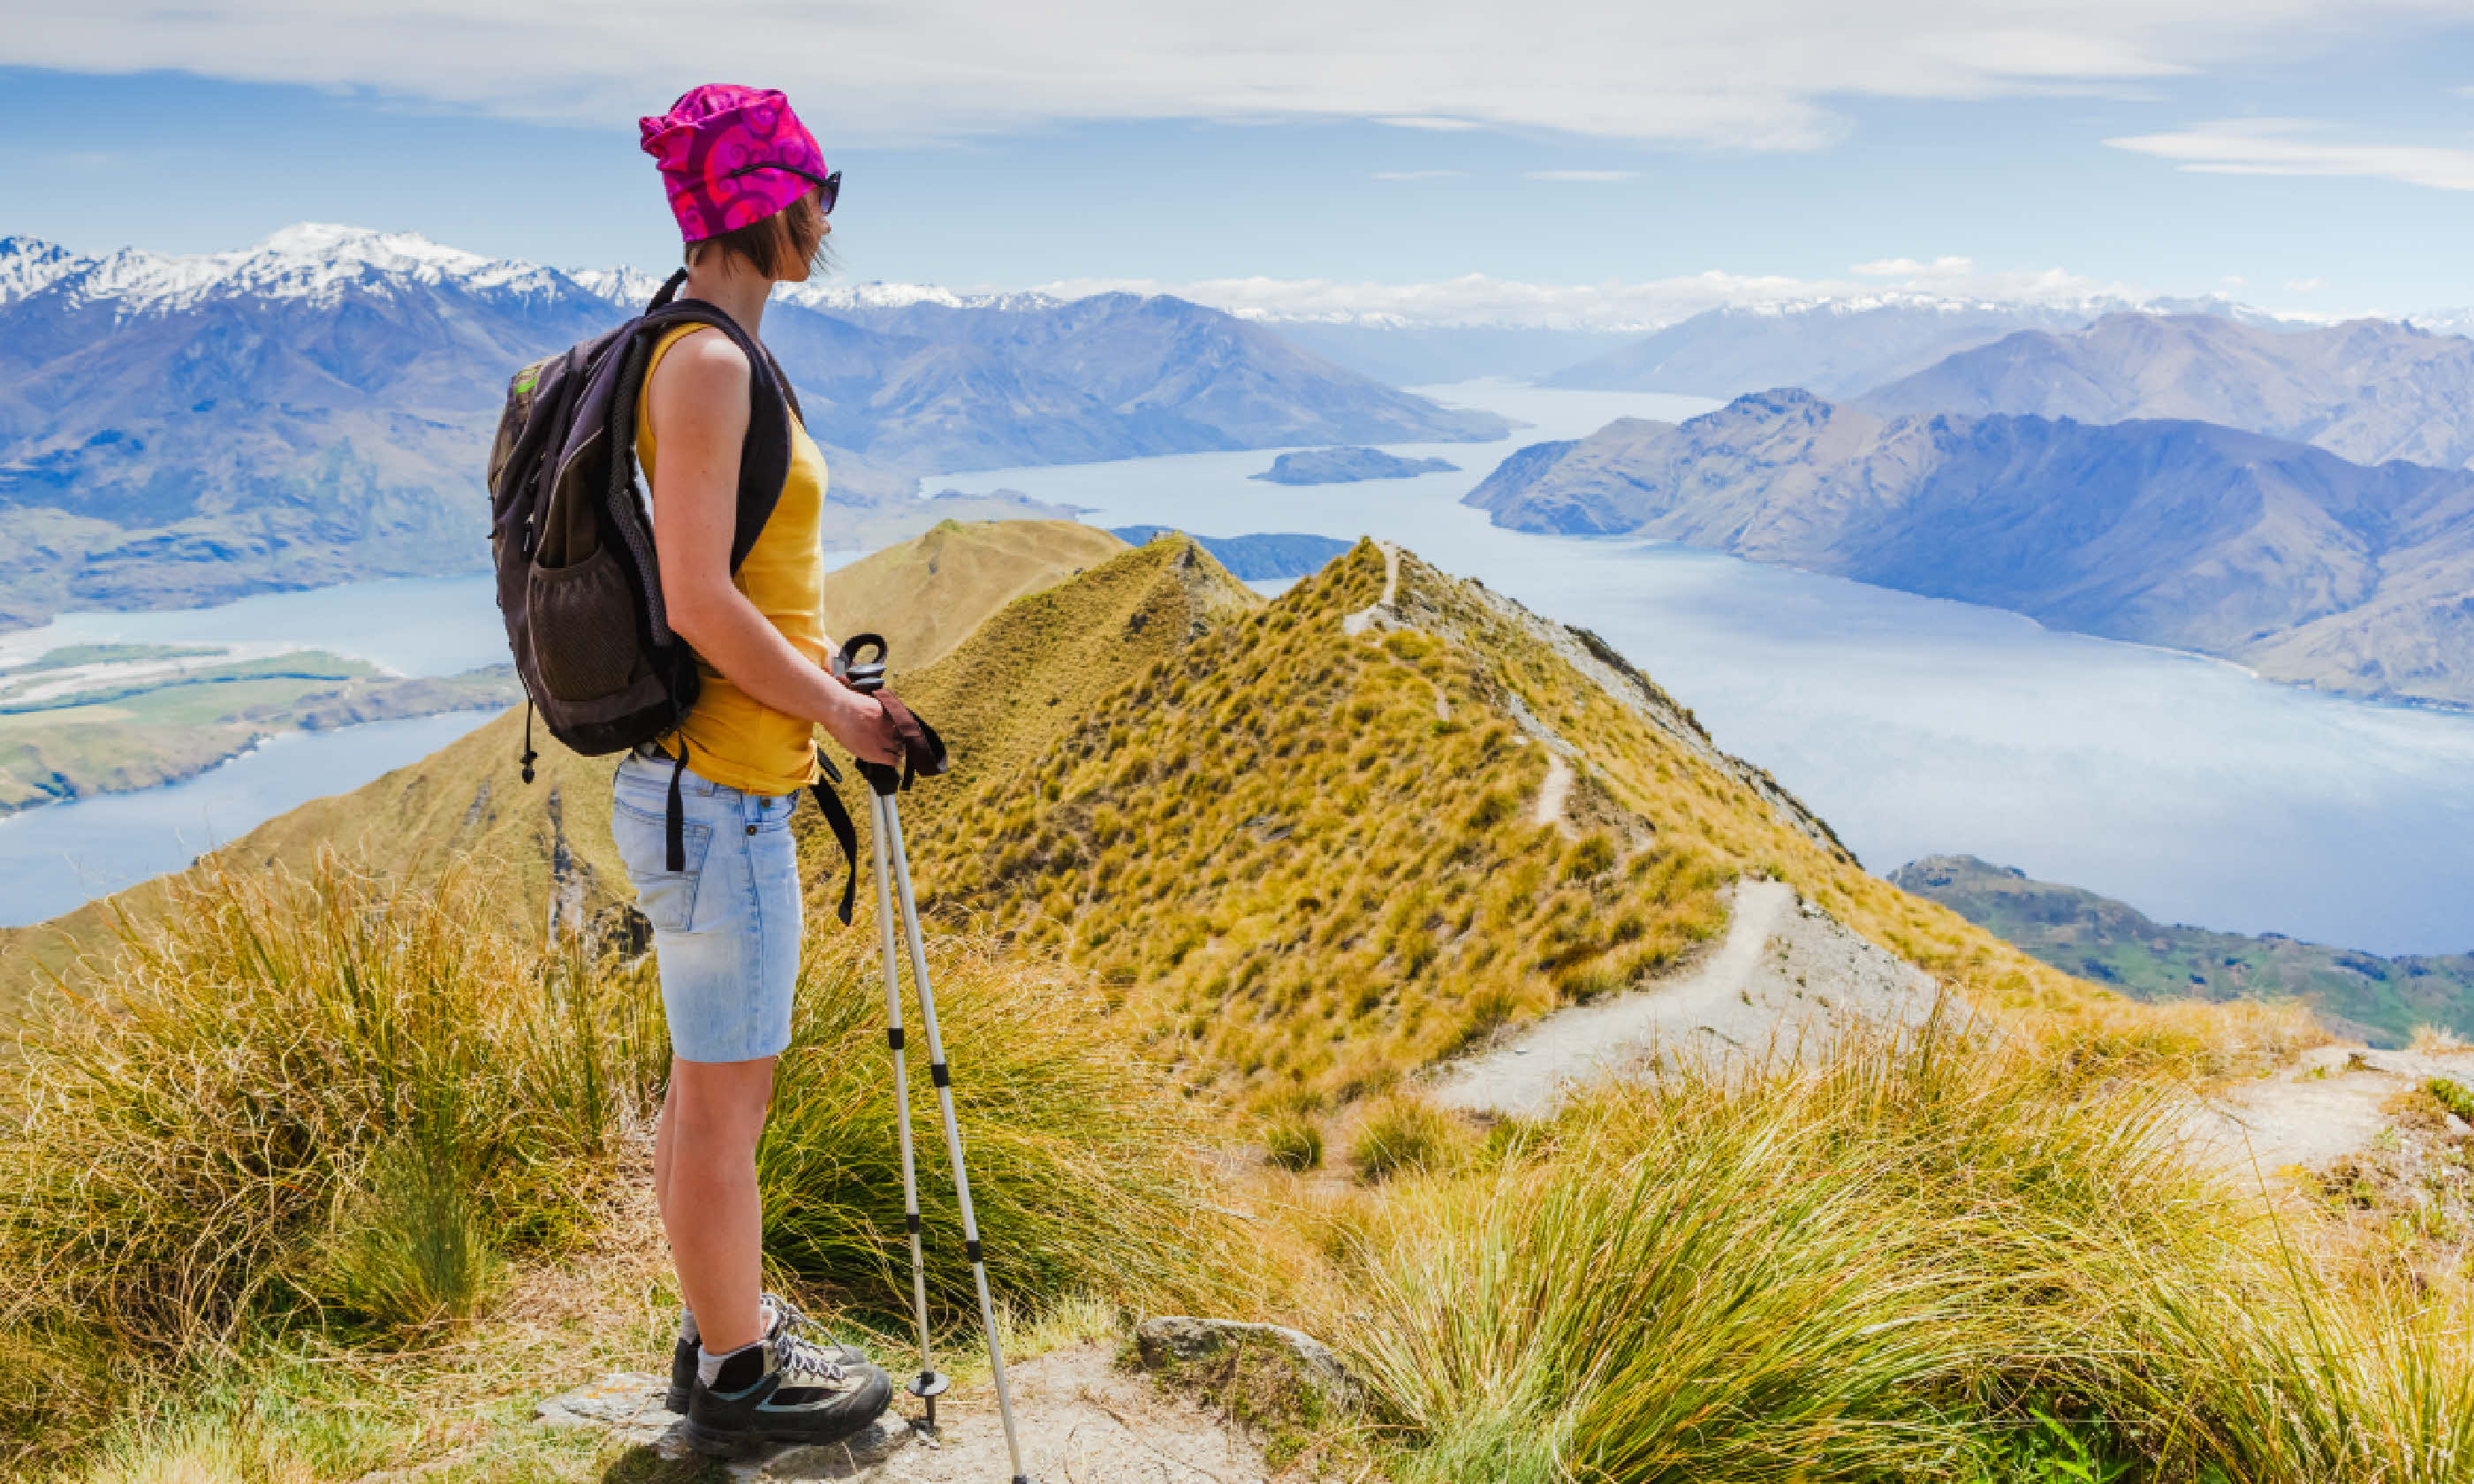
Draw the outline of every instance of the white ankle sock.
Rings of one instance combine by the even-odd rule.
[[[700,1345],[700,1329],[692,1310],[683,1306],[680,1312],[679,1335],[682,1340],[691,1345]],[[777,1322],[777,1313],[770,1300],[766,1299],[760,1303],[760,1314],[761,1333],[770,1335]]]

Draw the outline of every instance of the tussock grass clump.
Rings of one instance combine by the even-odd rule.
[[[1325,1151],[1322,1130],[1310,1118],[1298,1113],[1286,1113],[1273,1117],[1265,1127],[1264,1141],[1268,1161],[1280,1168],[1295,1172],[1304,1172],[1321,1166]]]
[[[1155,1065],[1135,1054],[1086,980],[1056,961],[1004,955],[982,941],[932,939],[930,968],[992,1286],[1033,1310],[1074,1294],[1106,1294],[1127,1303],[1193,1292],[1219,1249],[1198,1156],[1203,1139],[1196,1110]],[[782,1060],[772,1118],[759,1155],[769,1256],[896,1315],[909,1308],[910,1281],[897,1132],[875,935],[854,932],[810,938],[791,1047]],[[915,1001],[907,1001],[916,1148],[933,1298],[952,1315],[975,1317],[976,1305]]]
[[[2462,1054],[2474,1046],[2451,1028],[2425,1023],[2414,1026],[2409,1048],[2417,1054],[2442,1056]]]
[[[382,1327],[415,1327],[468,1309],[487,1279],[491,1251],[553,1238],[581,1213],[577,1191],[653,1077],[659,1013],[642,977],[596,974],[579,958],[470,928],[486,918],[475,887],[452,872],[433,890],[390,888],[327,858],[311,875],[210,874],[178,883],[161,917],[125,929],[116,960],[79,992],[43,996],[24,1028],[0,1105],[0,1272],[7,1274],[5,1321],[99,1328],[122,1346],[159,1356],[216,1343],[259,1304],[333,1305]]]
[[[1362,1180],[1372,1182],[1405,1172],[1448,1172],[1468,1160],[1476,1141],[1467,1125],[1455,1116],[1412,1093],[1396,1091],[1387,1094],[1367,1108],[1352,1143],[1352,1161]]]
[[[1343,1254],[1317,1306],[1352,1317],[1334,1337],[1411,1439],[1405,1477],[1558,1480],[2010,1478],[2067,1436],[2082,1455],[2129,1461],[2140,1478],[2247,1480],[2459,1480],[2474,1447],[2474,1343],[2462,1296],[2347,1282],[2318,1267],[2317,1246],[2176,1155],[2177,1103],[2162,1080],[2111,1074],[2101,1088],[2065,1065],[1933,1028],[1907,1041],[1854,1044],[1818,1068],[1775,1067],[1733,1079],[1701,1069],[1604,1086],[1484,1165],[1391,1181],[1384,1199],[1346,1208],[1319,1242]]]

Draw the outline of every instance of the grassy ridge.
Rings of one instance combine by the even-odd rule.
[[[1194,599],[1210,561],[1189,541],[1161,540],[996,619],[953,657],[903,687],[958,741],[958,774],[906,802],[917,869],[939,911],[1062,951],[1108,981],[1163,1059],[1239,1087],[1261,1112],[1315,1108],[1366,1093],[1507,1023],[1644,981],[1720,930],[1726,886],[1745,872],[1783,877],[1878,941],[1979,993],[2019,1004],[2089,1005],[2103,998],[1958,919],[1863,874],[1813,818],[1765,776],[1717,752],[1686,713],[1646,682],[1613,668],[1589,640],[1403,556],[1394,619],[1350,637],[1342,623],[1382,596],[1386,559],[1369,542],[1269,604]],[[1535,807],[1556,754],[1568,754],[1578,778],[1562,820],[1540,824]]]

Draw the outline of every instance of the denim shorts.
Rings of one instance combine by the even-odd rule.
[[[638,895],[638,908],[650,922],[673,1055],[704,1064],[747,1061],[779,1055],[789,1043],[792,995],[799,966],[803,905],[796,848],[788,824],[796,797],[752,795],[702,778],[691,768],[681,776],[686,871],[667,871],[666,818],[672,763],[630,754],[615,771],[612,826],[613,839]]]

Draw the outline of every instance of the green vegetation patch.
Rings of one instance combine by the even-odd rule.
[[[274,700],[297,697],[303,688],[297,684],[286,687],[269,682],[333,682],[376,678],[383,672],[368,662],[317,651],[303,651],[218,665],[115,685],[110,684],[36,700],[0,703],[0,715],[66,710],[81,706],[118,703],[165,707],[145,712],[149,719],[182,717],[200,720],[216,719]]]
[[[2252,936],[2158,922],[2125,904],[2075,887],[2042,881],[1969,855],[1921,858],[1892,874],[1898,885],[1944,904],[2056,968],[2144,999],[2299,999],[2309,1004],[2332,1031],[2385,1047],[2403,1047],[2424,1023],[2474,1027],[2474,953],[2388,958],[2273,935]]]

